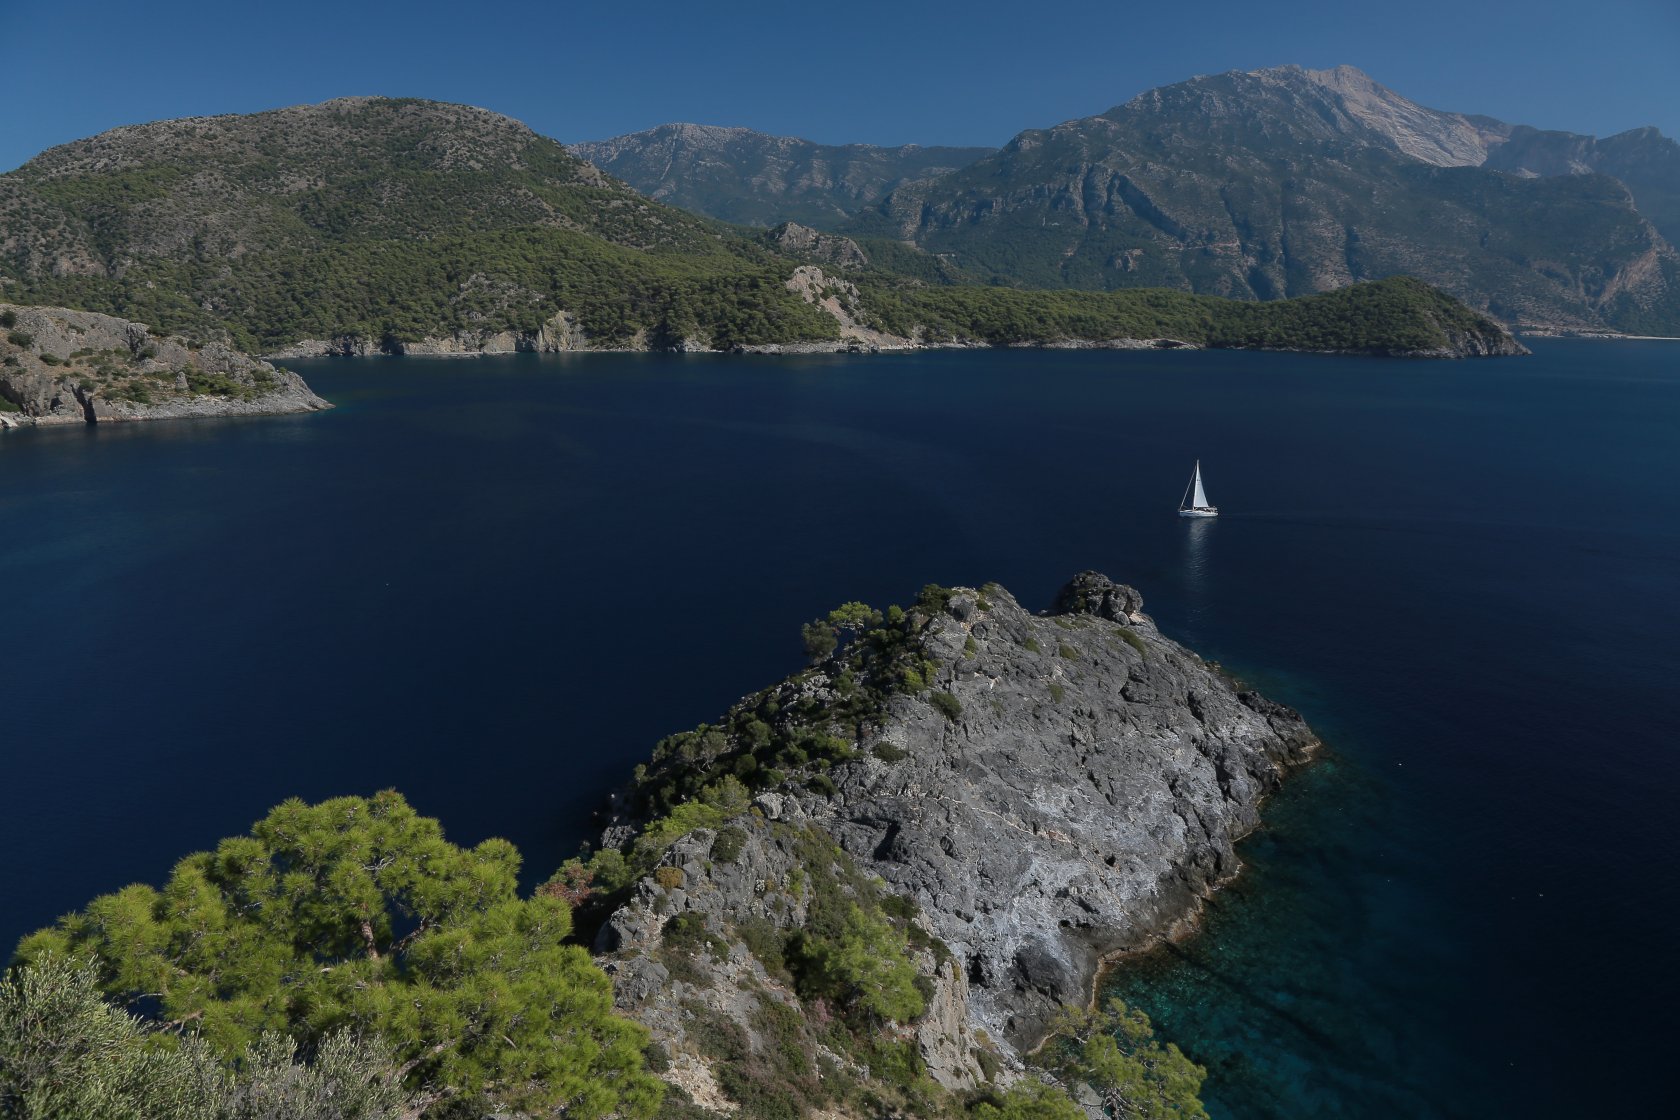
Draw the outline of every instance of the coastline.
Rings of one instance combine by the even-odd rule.
[[[716,349],[693,342],[666,347],[641,345],[558,347],[520,346],[461,349],[433,344],[439,340],[426,339],[412,344],[392,343],[379,348],[358,340],[308,340],[259,356],[266,362],[327,358],[390,359],[409,357],[463,359],[506,356],[522,353],[555,354],[604,354],[649,353],[751,356],[852,354],[869,355],[992,349],[1079,351],[1098,350],[1150,351],[1154,352],[1219,350],[1232,352],[1275,353],[1438,361],[1490,357],[1526,356],[1530,352],[1518,342],[1516,350],[1503,352],[1479,348],[1400,349],[1381,351],[1263,346],[1210,346],[1190,341],[1165,337],[1093,339],[1065,338],[993,343],[975,339],[930,341],[868,342],[853,339],[739,345],[726,349]]]

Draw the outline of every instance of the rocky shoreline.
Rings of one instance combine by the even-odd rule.
[[[812,880],[875,884],[910,908],[927,944],[909,955],[931,1010],[907,1030],[934,1080],[956,1091],[1012,1077],[1061,1007],[1089,1003],[1103,969],[1118,957],[1191,932],[1208,898],[1240,870],[1235,843],[1259,825],[1261,799],[1319,745],[1298,714],[1243,688],[1156,629],[1135,590],[1086,572],[1065,586],[1048,612],[1032,615],[1001,587],[957,588],[911,614],[927,690],[893,694],[879,723],[858,725],[831,765],[761,792],[725,822],[678,836],[603,919],[596,940],[623,1011],[648,1025],[694,1099],[722,1100],[719,1064],[693,1034],[697,1018],[731,1022],[752,1038],[766,998],[808,1018],[820,1012],[801,1003],[762,948],[771,935],[796,937],[821,903]],[[638,799],[698,768],[743,767],[754,736],[794,734],[774,721],[838,706],[876,670],[842,655],[745,700],[697,740],[675,737],[619,798],[601,847],[631,853],[658,824]],[[675,921],[713,946],[712,952],[675,958],[667,932]]]
[[[331,408],[296,373],[247,356],[224,341],[202,342],[154,332],[144,324],[96,313],[59,308],[0,305],[0,430],[50,426],[312,412]]]

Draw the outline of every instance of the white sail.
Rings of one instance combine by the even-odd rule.
[[[1205,494],[1200,473],[1198,460],[1195,469],[1193,484],[1193,500],[1190,508],[1205,508],[1210,505]]]

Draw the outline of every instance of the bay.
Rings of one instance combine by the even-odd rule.
[[[1210,1069],[1209,1107],[1217,1117],[1574,1116],[1658,1108],[1677,985],[1666,965],[1680,904],[1666,854],[1680,770],[1668,717],[1680,661],[1680,346],[1541,340],[1532,359],[1438,364],[1300,355],[1017,351],[759,358],[615,355],[297,363],[337,409],[324,415],[7,433],[0,441],[0,765],[0,942],[130,881],[160,881],[178,857],[242,830],[277,801],[398,788],[461,843],[506,835],[537,882],[589,835],[591,810],[658,737],[716,715],[738,696],[799,666],[798,624],[845,600],[908,602],[923,583],[1002,583],[1034,608],[1083,567],[1138,585],[1162,629],[1305,713],[1328,742],[1323,760],[1293,778],[1242,851],[1249,870],[1216,898],[1202,936],[1124,965],[1109,982]],[[1196,457],[1222,518],[1186,524],[1173,511]]]

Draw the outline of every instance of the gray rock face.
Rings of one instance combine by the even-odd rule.
[[[0,399],[12,407],[0,412],[0,428],[198,417],[308,412],[331,408],[295,373],[247,356],[221,340],[196,343],[180,337],[153,335],[146,325],[102,314],[55,308],[0,304],[0,314],[13,325],[0,331]]]
[[[1022,1048],[1036,1045],[1047,1017],[1063,1004],[1087,1001],[1102,959],[1185,930],[1209,894],[1239,869],[1233,843],[1259,824],[1259,801],[1317,742],[1297,713],[1244,691],[1155,629],[1135,590],[1088,572],[1067,585],[1050,616],[1032,616],[1000,589],[960,593],[930,631],[927,647],[945,668],[938,683],[962,704],[953,720],[922,699],[902,699],[880,738],[905,756],[891,764],[874,759],[836,770],[837,796],[804,806],[856,859],[920,903],[933,929],[966,964],[973,1022]]]
[[[1041,1038],[1047,1020],[1061,1005],[1086,1003],[1104,958],[1187,932],[1207,897],[1239,869],[1234,843],[1258,824],[1261,798],[1318,745],[1298,713],[1247,691],[1156,630],[1136,590],[1087,571],[1068,583],[1047,615],[1029,614],[1002,588],[958,589],[919,633],[920,653],[938,665],[925,693],[892,695],[885,718],[863,731],[850,755],[824,771],[823,781],[792,781],[758,795],[751,811],[734,822],[748,835],[732,863],[713,857],[714,834],[702,829],[675,843],[665,855],[664,885],[649,876],[607,920],[596,948],[610,955],[621,1008],[649,1025],[676,1052],[692,1051],[682,1010],[697,994],[713,1011],[751,1026],[734,990],[776,987],[735,931],[744,921],[795,931],[806,921],[811,875],[840,875],[840,862],[812,868],[800,835],[837,843],[857,870],[918,903],[918,922],[948,948],[954,960],[923,954],[915,967],[934,987],[931,1011],[916,1025],[918,1046],[934,1077],[953,1089],[980,1084],[979,1054],[990,1042],[1005,1071]],[[658,951],[663,923],[684,912],[697,912],[728,949],[704,965],[702,986],[672,981]],[[743,710],[765,711],[765,696],[787,713],[844,692],[837,660],[743,702]],[[637,831],[623,800],[606,839],[616,847]]]
[[[826,1042],[787,983],[754,955],[741,931],[745,925],[786,933],[805,926],[815,891],[811,875],[842,876],[836,866],[812,867],[810,841],[802,842],[803,823],[768,818],[764,810],[780,815],[787,806],[770,794],[755,811],[735,824],[746,835],[737,852],[723,860],[716,830],[702,829],[683,837],[667,852],[656,875],[643,879],[599,931],[595,947],[613,980],[616,1006],[648,1027],[671,1063],[667,1078],[716,1111],[732,1109],[719,1091],[704,1038],[720,1019],[740,1028],[748,1048],[756,1052],[778,1044],[766,1035],[767,1008],[794,1011],[799,1044],[806,1052],[844,1069],[853,1062]],[[928,1011],[913,1025],[886,1028],[915,1044],[930,1077],[949,1090],[968,1090],[987,1079],[975,1053],[983,1046],[970,1027],[966,982],[956,962],[923,949],[911,961],[926,986]],[[683,917],[701,923],[713,948],[693,951],[694,935],[675,945],[666,935],[669,923]]]
[[[389,339],[383,341],[351,336],[300,341],[267,356],[274,360],[326,357],[422,356],[433,357],[472,357],[523,352],[552,353],[592,349],[589,340],[570,313],[560,310],[534,331],[491,330],[459,331],[447,336],[426,338],[408,342]],[[648,349],[645,345],[634,349]]]
[[[785,222],[766,234],[767,241],[783,252],[796,257],[836,266],[845,269],[866,267],[869,263],[868,257],[853,239],[825,233],[793,222]]]

